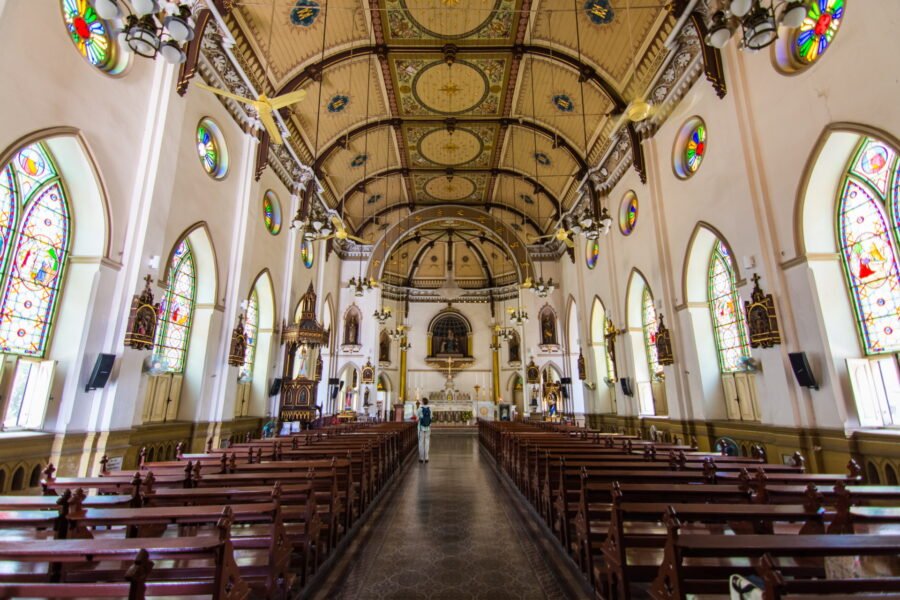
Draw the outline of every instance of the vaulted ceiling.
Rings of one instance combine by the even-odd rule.
[[[480,206],[521,234],[538,235],[549,230],[578,199],[581,179],[610,147],[614,127],[628,101],[646,92],[666,54],[665,42],[676,22],[661,0],[333,0],[237,0],[228,18],[239,40],[236,51],[261,68],[270,95],[305,88],[307,100],[282,111],[300,155],[311,164],[324,188],[324,202],[341,213],[358,235],[371,240],[418,209],[439,204]],[[485,272],[506,273],[500,255],[490,269],[484,266],[497,251],[474,240],[477,252],[464,244],[455,265],[460,278],[485,279]],[[418,274],[446,269],[445,243],[423,250],[422,240],[401,251],[419,257]]]

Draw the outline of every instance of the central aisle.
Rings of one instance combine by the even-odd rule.
[[[517,499],[512,498],[478,443],[476,433],[458,431],[433,432],[430,463],[421,465],[417,460],[401,475],[402,479],[379,503],[377,509],[353,541],[315,597],[382,599],[392,598],[511,599],[579,598],[585,596],[581,586],[558,560],[559,549],[538,530],[532,520],[523,517]]]

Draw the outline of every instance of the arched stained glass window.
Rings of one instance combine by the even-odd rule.
[[[3,293],[0,302],[0,352],[41,358],[45,354],[68,252],[70,229],[68,206],[63,185],[51,155],[43,144],[34,144],[19,151],[0,173],[0,271],[3,277]]]
[[[898,164],[896,151],[879,140],[864,137],[851,160],[840,189],[841,195],[838,202],[837,233],[847,283],[856,315],[862,346],[867,355],[900,352],[900,271],[897,260],[897,246],[900,191],[898,184]],[[893,190],[889,184],[891,176],[894,180]]]
[[[642,324],[649,371],[651,379],[656,379],[662,370],[659,364],[656,343],[657,327],[657,315],[652,294],[649,288],[645,285],[642,295]]]
[[[196,295],[196,272],[192,249],[186,238],[176,248],[171,260],[168,275],[168,288],[160,305],[159,322],[154,343],[155,357],[162,362],[166,371],[180,373],[184,371]]]
[[[241,367],[239,373],[239,379],[242,381],[248,381],[252,380],[253,369],[257,340],[259,321],[259,314],[258,310],[259,304],[257,290],[254,288],[247,303],[246,314],[244,322],[244,330],[247,343],[244,356],[244,363]]]
[[[740,370],[742,357],[750,355],[744,318],[736,288],[733,260],[728,249],[721,241],[717,241],[711,254],[708,275],[708,297],[713,324],[720,368],[723,374]]]

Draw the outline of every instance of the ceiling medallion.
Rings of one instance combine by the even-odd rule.
[[[313,0],[298,0],[291,11],[290,16],[291,23],[297,26],[306,27],[310,27],[316,20],[320,12],[320,5]]]
[[[472,38],[483,39],[503,39],[509,36],[512,27],[514,0],[494,0],[492,8],[483,7],[483,0],[465,0],[465,6],[459,7],[463,0],[440,0],[444,6],[460,9],[460,12],[470,12],[476,15],[487,15],[480,22],[472,23],[467,18],[459,19],[447,19],[444,14],[434,10],[434,2],[420,0],[397,0],[399,10],[391,10],[394,1],[389,2],[387,18],[390,29],[391,37],[403,39],[421,39],[427,36],[443,40]]]
[[[568,95],[564,94],[557,94],[552,97],[552,104],[561,112],[569,113],[573,112],[574,108],[574,103]]]
[[[552,162],[550,158],[546,154],[542,152],[535,152],[534,155],[535,160],[542,166],[549,166]]]
[[[534,198],[531,196],[527,194],[520,194],[520,199],[526,204],[530,205],[534,205],[535,203]]]
[[[337,113],[342,112],[346,108],[349,103],[349,97],[345,95],[337,94],[328,102],[327,106],[327,110],[331,113]]]
[[[363,153],[364,154],[359,154],[354,157],[350,164],[351,167],[356,168],[361,166],[365,164],[368,159],[368,155]]]
[[[606,25],[613,21],[615,14],[608,0],[587,0],[584,6],[584,10],[591,22],[597,25]]]
[[[372,205],[370,204],[375,204],[381,200],[383,195],[379,194],[373,194],[369,196],[367,200],[367,204]]]

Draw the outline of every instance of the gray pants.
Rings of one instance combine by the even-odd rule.
[[[419,427],[418,430],[418,442],[419,460],[421,461],[429,459],[430,440],[430,427],[426,428]]]

